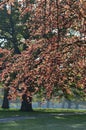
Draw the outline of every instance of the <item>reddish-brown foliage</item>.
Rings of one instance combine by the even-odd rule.
[[[62,91],[61,95],[65,95],[67,98],[67,94],[72,96],[81,94],[80,93],[80,91],[85,92],[86,86],[86,41],[86,20],[85,22],[86,15],[85,10],[86,2],[83,0],[78,1],[74,0],[40,0],[36,0],[35,3],[31,3],[31,1],[25,1],[25,0],[18,3],[20,4],[19,8],[20,12],[21,10],[21,17],[27,13],[27,12],[30,13],[30,17],[27,19],[27,23],[26,24],[30,33],[30,37],[26,43],[28,47],[27,50],[22,52],[21,54],[10,57],[10,63],[8,59],[9,63],[5,62],[6,63],[6,67],[1,71],[2,80],[4,84],[10,88],[10,92],[9,93],[11,97],[9,98],[14,98],[21,93],[23,94],[27,91],[30,96],[43,87],[46,94],[49,97],[54,93],[58,92],[60,90]],[[0,64],[1,64],[2,67],[2,61]]]

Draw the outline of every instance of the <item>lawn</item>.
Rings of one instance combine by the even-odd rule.
[[[0,118],[10,117],[15,116],[27,116],[34,117],[32,116],[36,117],[32,119],[26,119],[14,121],[12,121],[5,123],[7,122],[3,123],[0,123],[0,130],[86,130],[86,114],[84,112],[80,111],[72,110],[39,110],[41,111],[37,110],[36,111],[32,113],[22,112],[24,113],[17,111],[5,111],[1,110],[0,113]],[[76,113],[75,115],[73,114]],[[82,112],[82,114],[80,113]]]

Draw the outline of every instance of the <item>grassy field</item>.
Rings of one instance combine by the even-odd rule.
[[[11,121],[6,123],[7,122],[3,123],[0,123],[0,130],[86,130],[86,114],[83,112],[86,112],[86,111],[69,110],[59,110],[47,109],[45,110],[36,110],[36,111],[31,113],[27,112],[21,112],[14,110],[16,111],[10,110],[11,111],[6,111],[0,110],[0,118],[3,118],[15,116],[28,116],[33,117],[33,116],[36,118],[32,119],[27,119],[15,121]]]

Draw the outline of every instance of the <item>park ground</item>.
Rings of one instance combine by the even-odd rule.
[[[64,109],[66,110],[60,109],[40,109],[42,110],[37,109],[33,112],[21,112],[17,110],[0,110],[0,130],[86,130],[86,110],[70,110]]]

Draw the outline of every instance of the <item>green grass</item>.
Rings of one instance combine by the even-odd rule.
[[[56,113],[60,113],[58,112],[63,113],[61,112],[66,113],[74,113],[79,112],[77,113],[82,113],[86,112],[86,110],[76,109],[63,109],[65,108],[60,109],[62,108],[58,109],[53,108],[55,109],[52,108],[48,109],[44,109],[40,108],[42,109],[33,109],[38,112],[38,111],[46,113],[46,112],[50,113],[48,112],[52,113],[50,112]]]
[[[0,118],[10,117],[15,116],[35,116],[35,118],[33,119],[28,119],[17,121],[12,121],[5,123],[0,123],[0,130],[86,130],[86,114],[83,112],[86,112],[86,111],[76,110],[69,110],[65,109],[67,110],[59,109],[60,110],[56,109],[40,109],[42,110],[37,109],[37,110],[34,111],[36,112],[20,112],[16,110],[14,110],[16,111],[12,110],[7,111],[9,110],[2,111],[4,110],[0,110]],[[58,113],[62,113],[67,114],[65,113],[69,114],[80,113],[82,112],[82,114],[78,115],[80,114],[70,115],[57,115]]]
[[[34,112],[22,112],[16,109],[11,109],[7,110],[9,109],[4,109],[0,108],[0,118],[10,117],[19,116],[34,116],[35,115],[36,116],[41,114],[42,115],[53,114],[57,114],[61,113],[65,114],[63,113],[67,114],[65,113],[69,114],[82,113],[86,113],[86,110],[82,110],[72,109],[34,109]]]

